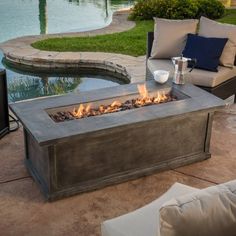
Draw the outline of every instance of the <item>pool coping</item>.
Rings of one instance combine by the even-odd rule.
[[[14,65],[30,67],[30,68],[50,70],[56,69],[93,68],[121,74],[121,75],[127,77],[131,82],[140,82],[145,80],[145,56],[135,57],[121,54],[97,52],[66,52],[44,51],[36,49],[31,46],[32,43],[43,39],[54,37],[70,37],[91,36],[107,34],[126,31],[131,29],[135,26],[135,22],[127,20],[130,9],[126,9],[124,10],[116,11],[113,15],[111,24],[103,28],[95,30],[83,32],[66,33],[42,35],[25,36],[6,41],[0,44],[0,48],[3,52],[6,60]]]

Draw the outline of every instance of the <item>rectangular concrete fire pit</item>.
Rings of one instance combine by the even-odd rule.
[[[82,93],[34,100],[11,104],[10,108],[21,121],[24,127],[26,156],[25,163],[34,178],[39,184],[43,192],[48,200],[53,200],[78,193],[99,188],[116,183],[146,175],[162,170],[173,168],[209,158],[209,145],[214,111],[224,106],[224,102],[212,95],[190,84],[181,86],[169,84],[158,85],[153,81],[148,81],[146,85],[150,93],[160,90],[173,95],[178,100],[175,101],[107,114],[62,122],[56,122],[49,116],[63,110],[69,110],[76,106],[89,103],[101,105],[118,99],[123,101],[139,96],[136,84],[119,86]]]

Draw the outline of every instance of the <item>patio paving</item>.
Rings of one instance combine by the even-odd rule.
[[[162,195],[173,183],[178,182],[195,187],[202,188],[227,181],[236,179],[236,103],[222,111],[216,113],[214,119],[211,143],[211,148],[212,158],[204,161],[180,168],[159,173],[146,177],[105,188],[100,190],[78,195],[51,203],[45,201],[36,184],[28,174],[23,164],[24,152],[22,129],[14,133],[12,133],[0,140],[0,230],[0,235],[8,236],[12,235],[37,236],[69,235],[92,236],[100,235],[100,223],[104,220],[126,213],[142,206]]]

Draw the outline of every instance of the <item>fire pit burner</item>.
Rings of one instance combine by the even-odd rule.
[[[155,95],[149,95],[148,91],[145,84],[141,85],[137,85],[140,96],[137,98],[135,98],[121,102],[120,100],[116,100],[111,103],[112,104],[104,105],[100,105],[97,107],[93,107],[93,103],[85,104],[80,104],[78,108],[73,108],[73,110],[71,111],[59,111],[54,114],[50,114],[50,117],[56,122],[68,121],[71,120],[84,118],[93,116],[97,116],[106,114],[110,113],[119,112],[132,109],[139,108],[144,106],[148,106],[153,105],[175,101],[177,100],[177,97],[173,95],[172,96],[172,92],[166,93],[163,91],[157,91]]]
[[[40,186],[47,199],[52,200],[64,197],[147,175],[163,170],[188,164],[205,159],[210,157],[209,148],[213,115],[214,111],[224,106],[223,101],[208,93],[190,84],[180,85],[165,84],[160,86],[154,81],[147,81],[145,86],[139,86],[140,95],[137,90],[137,84],[130,84],[76,94],[72,94],[15,103],[9,106],[22,123],[24,128],[26,156],[25,161],[27,167]],[[76,119],[63,122],[56,122],[51,118],[63,111],[77,114]],[[105,114],[101,115],[89,116],[88,114],[97,112],[103,110]],[[135,109],[128,109],[118,112],[121,107],[139,107]],[[115,112],[111,113],[105,110],[113,108]],[[157,103],[159,95],[164,95]],[[83,104],[83,109],[79,109]]]

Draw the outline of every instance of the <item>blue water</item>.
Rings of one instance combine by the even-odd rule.
[[[0,43],[13,38],[28,35],[32,35],[67,32],[76,32],[102,28],[111,23],[113,11],[133,5],[133,1],[129,0],[0,0]],[[120,80],[116,80],[108,76],[94,75],[90,74],[84,75],[77,73],[73,76],[57,75],[58,76],[47,74],[43,76],[35,71],[34,75],[28,75],[23,71],[14,71],[8,67],[7,71],[9,100],[13,102],[15,101],[37,97],[65,93],[73,91],[83,91],[97,88],[113,86],[124,83]],[[2,61],[3,54],[0,52],[0,60]],[[0,67],[4,68],[4,64],[0,64]]]

